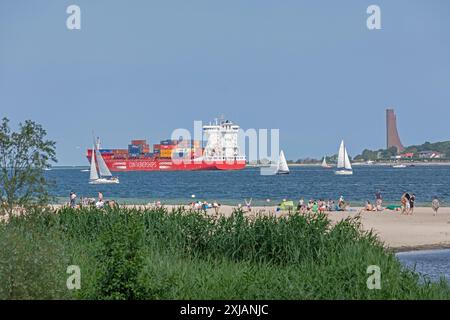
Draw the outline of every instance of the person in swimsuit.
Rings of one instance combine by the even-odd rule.
[[[410,197],[409,204],[410,202],[410,214],[412,215],[414,211],[415,196],[414,192]]]

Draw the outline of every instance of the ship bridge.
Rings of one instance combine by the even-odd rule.
[[[203,126],[203,135],[206,142],[207,140],[203,155],[205,159],[215,161],[234,160],[245,161],[245,156],[241,155],[238,144],[238,136],[240,127],[229,120],[223,120],[219,121],[216,119],[214,124],[211,124]]]

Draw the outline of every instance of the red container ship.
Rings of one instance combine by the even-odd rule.
[[[150,153],[150,147],[145,140],[132,140],[127,149],[101,149],[99,139],[96,146],[110,171],[114,172],[121,171],[165,171],[188,170],[236,170],[243,169],[246,164],[245,156],[240,155],[238,144],[238,138],[239,126],[229,121],[216,121],[215,124],[211,124],[203,126],[203,134],[207,144],[202,148],[202,142],[197,140],[163,140],[158,144],[153,144],[153,151]],[[86,155],[89,162],[91,161],[92,149],[88,149]]]

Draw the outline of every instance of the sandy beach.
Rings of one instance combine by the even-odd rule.
[[[433,210],[429,207],[416,207],[413,215],[402,215],[399,211],[386,210],[378,212],[373,212],[361,211],[362,208],[351,208],[352,211],[340,212],[328,212],[327,214],[330,220],[335,223],[348,217],[355,217],[360,215],[363,230],[372,230],[378,235],[380,240],[385,243],[386,247],[390,248],[397,251],[415,250],[437,248],[450,248],[450,207],[444,207],[440,208],[437,216],[433,216]],[[265,207],[253,207],[251,212],[246,214],[250,216],[261,215],[275,215],[280,216],[280,212],[276,212],[276,206],[267,206]],[[219,212],[220,215],[229,216],[235,207],[232,206],[222,205]],[[169,210],[178,207],[173,205],[165,205]],[[208,209],[207,214],[214,215],[214,209]],[[285,211],[281,215],[288,215]]]

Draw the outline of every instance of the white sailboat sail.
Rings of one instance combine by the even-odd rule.
[[[328,165],[326,161],[326,157],[324,157],[321,165],[322,167],[327,168],[328,166]]]
[[[344,168],[348,170],[352,170],[351,162],[350,162],[348,154],[346,148],[344,148]]]
[[[342,139],[339,150],[338,154],[337,169],[338,169],[335,173],[339,175],[352,175],[353,171],[352,172],[352,168],[348,154],[344,144],[344,141]]]
[[[289,171],[289,167],[288,167],[286,159],[283,151],[281,150],[278,162],[278,172],[283,172],[288,173]]]
[[[90,179],[91,181],[96,180],[99,178],[96,166],[95,155],[94,146],[92,149],[91,161],[90,170]]]
[[[345,156],[345,150],[344,141],[342,141],[340,145],[340,147],[338,153],[337,168],[344,168]]]
[[[112,175],[105,162],[98,149],[96,149],[95,152],[97,159],[98,166],[99,168],[100,176],[105,177],[111,177]]]

